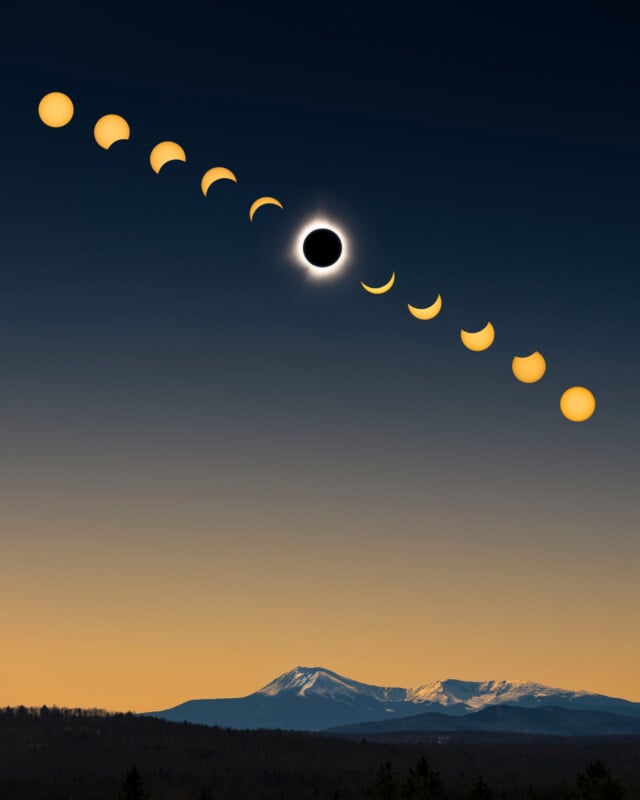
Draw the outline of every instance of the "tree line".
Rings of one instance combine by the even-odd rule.
[[[439,772],[432,769],[426,757],[422,755],[414,767],[410,767],[406,776],[402,778],[394,772],[392,764],[389,760],[379,767],[374,781],[367,793],[371,800],[445,800],[447,794]],[[624,800],[626,792],[621,782],[599,759],[590,763],[577,775],[575,786],[556,786],[551,791],[543,790],[540,796],[545,797],[551,793],[555,797],[570,800]],[[466,793],[467,800],[494,800],[494,791],[482,775],[478,775]],[[537,793],[530,787],[527,793],[529,797],[535,797]]]
[[[64,709],[44,706],[34,710],[25,707],[0,709],[0,800],[157,800],[428,800],[621,800],[640,800],[640,737],[611,737],[595,740],[573,739],[435,736],[418,741],[378,741],[301,732],[268,730],[235,730],[170,722],[128,713],[111,714],[100,710]]]

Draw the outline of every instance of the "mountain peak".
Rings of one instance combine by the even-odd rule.
[[[285,692],[294,692],[303,697],[307,691],[311,689],[319,683],[327,686],[343,684],[348,686],[348,682],[336,673],[321,667],[296,666],[291,670],[279,676],[259,690],[260,694],[271,696]]]
[[[406,697],[406,690],[396,687],[381,687],[362,683],[345,677],[337,673],[322,667],[313,667],[297,666],[288,672],[284,673],[260,689],[258,694],[272,697],[286,693],[296,695],[300,697],[317,696],[349,703],[358,698],[369,698],[378,702],[387,700],[394,701],[403,701]]]

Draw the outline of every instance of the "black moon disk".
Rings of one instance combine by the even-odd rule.
[[[305,258],[312,266],[324,268],[329,267],[336,263],[340,257],[342,252],[342,243],[340,238],[333,230],[326,228],[318,228],[309,233],[305,238],[303,244],[303,253]]]

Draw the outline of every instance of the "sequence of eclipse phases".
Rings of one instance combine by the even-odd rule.
[[[337,274],[347,259],[348,240],[344,233],[334,224],[321,220],[315,220],[300,232],[295,243],[295,254],[300,263],[316,278]],[[54,90],[42,97],[38,106],[39,119],[48,127],[59,128],[66,126],[74,117],[74,104],[68,95]],[[565,418],[573,422],[584,422],[593,415],[596,405],[594,395],[587,387],[573,386],[564,391],[560,399],[560,411]],[[98,119],[94,127],[94,138],[99,146],[107,151],[115,142],[130,139],[130,125],[121,115],[107,114]],[[527,356],[514,356],[511,367],[514,377],[522,383],[532,384],[542,379],[546,371],[546,360],[542,354],[536,351]],[[162,141],[151,149],[149,159],[150,166],[157,175],[169,161],[187,161],[186,153],[180,145],[172,141]],[[495,329],[490,321],[479,331],[460,330],[461,345],[472,351],[481,352],[491,347],[495,338]],[[200,189],[205,198],[212,185],[221,180],[238,181],[232,169],[222,166],[212,166],[201,177]],[[434,302],[424,308],[407,304],[408,311],[416,320],[425,321],[436,319],[442,308],[442,298],[439,293]],[[251,223],[257,211],[265,206],[275,206],[283,210],[283,205],[276,197],[265,195],[256,198],[249,206],[249,219]],[[364,291],[373,296],[387,294],[395,286],[395,270],[384,284],[373,286],[360,281]]]

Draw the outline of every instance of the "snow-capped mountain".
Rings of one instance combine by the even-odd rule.
[[[184,721],[238,728],[284,728],[300,730],[318,730],[346,725],[409,717],[430,712],[459,717],[493,706],[501,705],[525,708],[553,707],[581,711],[602,712],[640,718],[640,704],[602,695],[552,688],[527,681],[502,681],[470,682],[450,679],[428,683],[412,689],[371,685],[352,680],[324,668],[299,666],[275,679],[256,692],[245,697],[230,699],[192,700],[166,710],[148,714],[175,721]]]
[[[500,681],[472,682],[449,679],[444,681],[435,681],[407,691],[407,699],[415,703],[428,702],[446,706],[462,703],[469,709],[480,710],[486,706],[501,703],[516,704],[538,705],[539,701],[563,695],[573,698],[585,695],[585,692],[570,692],[527,681]]]
[[[407,690],[399,687],[382,687],[366,684],[343,677],[334,672],[321,668],[296,667],[292,670],[278,677],[261,689],[258,693],[271,697],[288,692],[293,693],[300,697],[304,697],[308,694],[325,697],[339,702],[352,703],[364,698],[383,703],[405,701],[407,697]]]

